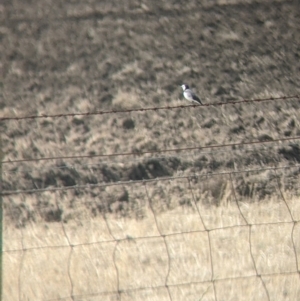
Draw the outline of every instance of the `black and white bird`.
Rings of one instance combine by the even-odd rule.
[[[182,86],[181,84],[181,86],[183,90],[183,95],[185,98],[186,99],[190,101],[195,102],[199,104],[203,105],[199,97],[190,89],[188,85],[183,84]]]

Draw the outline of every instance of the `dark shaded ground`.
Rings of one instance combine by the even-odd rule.
[[[233,99],[254,98],[299,94],[300,45],[299,1],[262,1],[221,5],[216,2],[205,1],[200,5],[195,1],[99,1],[6,1],[1,3],[0,43],[2,79],[1,83],[2,95],[0,100],[1,116],[15,116],[35,114],[50,114],[186,104],[181,95],[180,84],[187,83],[197,91],[204,103],[226,102]],[[263,141],[300,135],[299,112],[299,99],[232,106],[196,108],[166,111],[67,118],[15,121],[6,121],[1,124],[5,160],[46,157],[147,151],[243,142],[257,140]],[[103,159],[71,160],[3,164],[3,190],[30,189],[144,179],[182,174],[194,174],[279,165],[292,165],[300,161],[299,142],[295,141],[239,148],[171,153]],[[252,192],[244,177],[238,192],[242,197]],[[44,219],[57,221],[61,218],[61,212],[50,212]],[[260,183],[261,194],[265,195],[264,183]],[[297,187],[298,172],[292,178]],[[75,192],[84,195],[85,191]]]

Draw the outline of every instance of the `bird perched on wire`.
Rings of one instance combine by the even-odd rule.
[[[186,99],[190,101],[195,102],[201,105],[203,105],[199,97],[190,89],[188,85],[182,84],[184,85],[181,85],[182,90],[183,88],[183,95],[185,98]]]

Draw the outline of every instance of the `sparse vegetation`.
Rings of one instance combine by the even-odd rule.
[[[228,300],[267,300],[267,291],[271,300],[300,300],[299,281],[299,238],[300,203],[299,168],[292,166],[300,162],[300,150],[298,140],[245,146],[164,152],[153,154],[144,152],[255,141],[271,141],[275,139],[300,135],[299,98],[248,104],[84,116],[7,121],[0,124],[5,161],[48,157],[134,153],[126,156],[36,161],[3,164],[1,189],[6,190],[22,190],[106,183],[115,184],[119,181],[132,181],[128,184],[71,190],[10,195],[3,198],[4,221],[3,268],[3,300],[44,300],[74,297],[74,300],[98,300],[102,292],[112,292],[101,296],[101,300],[117,298],[117,291],[122,292],[122,300],[170,300],[194,300]],[[117,110],[185,104],[179,85],[187,82],[207,104],[243,99],[274,97],[299,93],[299,46],[300,35],[298,5],[291,1],[200,1],[134,1],[68,1],[62,4],[53,0],[17,1],[0,3],[1,26],[0,31],[3,78],[1,82],[0,117]],[[275,167],[291,166],[285,169],[215,175],[220,172]],[[137,183],[133,181],[185,175],[189,178]]]

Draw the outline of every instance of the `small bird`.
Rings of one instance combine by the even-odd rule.
[[[197,95],[190,89],[188,85],[183,84],[182,86],[181,84],[181,86],[183,90],[183,95],[187,100],[197,102],[199,104],[203,105],[199,97],[197,97]]]

